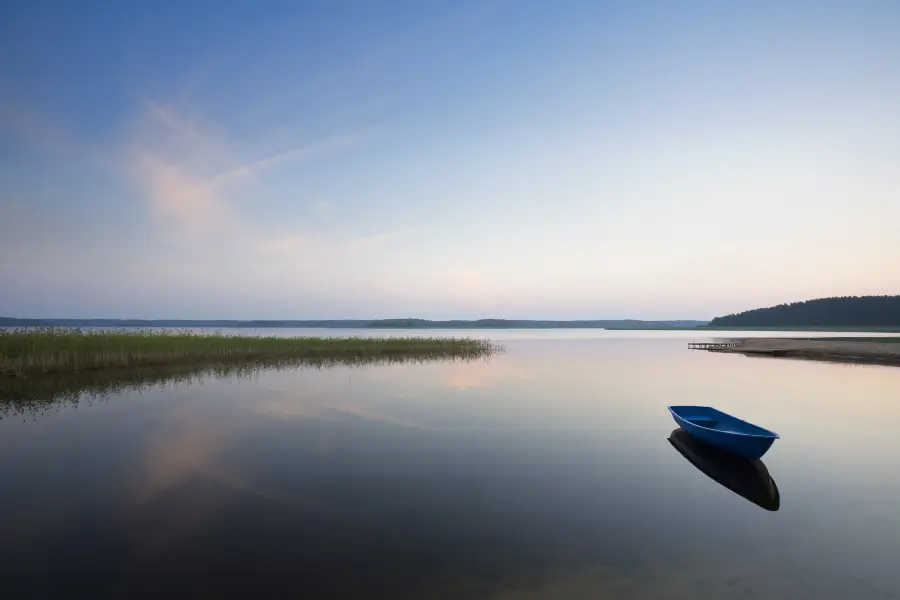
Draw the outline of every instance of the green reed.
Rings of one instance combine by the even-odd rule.
[[[297,337],[253,336],[169,330],[84,330],[59,328],[0,330],[0,376],[62,373],[109,369],[124,369],[145,367],[262,364],[274,361],[350,362],[371,360],[460,358],[467,359],[487,357],[501,348],[490,341],[469,338],[369,337]]]

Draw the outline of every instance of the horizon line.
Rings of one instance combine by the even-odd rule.
[[[17,321],[141,321],[145,322],[164,321],[209,322],[370,322],[393,321],[452,322],[508,321],[558,322],[563,323],[588,322],[614,322],[629,321],[652,322],[708,322],[713,319],[669,318],[648,319],[631,317],[625,318],[578,318],[566,319],[544,318],[518,318],[496,317],[432,319],[417,317],[399,317],[353,318],[348,317],[332,318],[252,318],[248,319],[236,318],[173,318],[111,317],[13,317],[0,315],[0,321],[6,320]]]

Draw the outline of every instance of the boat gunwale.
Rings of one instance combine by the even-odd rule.
[[[692,426],[709,431],[727,435],[736,435],[750,438],[765,439],[780,439],[780,435],[769,429],[749,422],[709,406],[689,405],[676,405],[682,407],[705,408],[727,416],[740,422],[763,430],[768,434],[760,434],[726,431],[697,424],[680,415],[673,409],[673,404],[666,407],[677,421],[679,419],[691,424]]]

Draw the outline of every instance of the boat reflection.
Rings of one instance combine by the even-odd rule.
[[[680,428],[673,431],[668,439],[672,446],[699,470],[718,483],[755,504],[769,511],[777,511],[780,506],[780,495],[774,480],[762,460],[748,461],[723,452],[696,440]]]

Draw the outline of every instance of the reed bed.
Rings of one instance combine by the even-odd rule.
[[[468,338],[372,337],[344,337],[340,338],[251,336],[166,330],[99,330],[85,331],[77,329],[42,328],[0,331],[0,375],[30,375],[180,365],[196,366],[258,364],[298,361],[325,363],[399,359],[426,360],[459,358],[474,359],[489,356],[501,349],[491,341]]]

